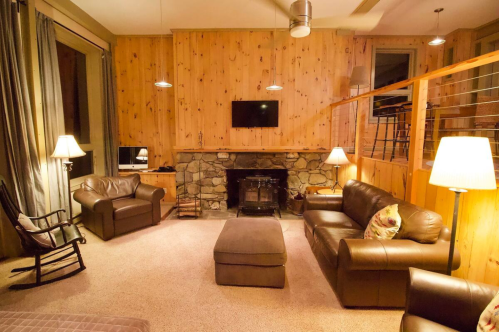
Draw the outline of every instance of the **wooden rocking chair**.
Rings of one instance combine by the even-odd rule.
[[[17,284],[11,285],[9,289],[27,289],[47,284],[64,279],[68,278],[82,271],[86,268],[82,259],[77,242],[83,242],[84,240],[77,227],[77,226],[61,220],[61,213],[65,210],[60,210],[54,211],[46,215],[38,217],[28,217],[32,221],[37,221],[41,229],[41,220],[45,221],[46,228],[35,231],[25,229],[18,220],[19,216],[22,212],[14,202],[7,189],[4,178],[0,175],[0,202],[8,218],[16,230],[21,240],[21,243],[26,253],[35,257],[35,265],[31,266],[13,269],[12,273],[31,271],[36,270],[36,283]],[[42,277],[46,276],[70,266],[79,262],[79,268],[71,272],[61,276],[42,281]],[[77,260],[42,274],[42,267],[47,266],[66,259],[76,254]],[[51,243],[50,247],[43,246],[33,238],[33,235],[47,233],[51,232],[53,236],[49,236]],[[47,218],[56,214],[59,222],[51,227]],[[63,255],[48,261],[43,261],[49,258],[61,254]],[[70,252],[64,253],[69,250]]]

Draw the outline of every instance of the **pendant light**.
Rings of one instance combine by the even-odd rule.
[[[173,87],[171,86],[173,85],[165,81],[165,77],[164,75],[165,71],[164,67],[163,50],[163,41],[162,43],[163,37],[163,17],[162,4],[162,0],[158,0],[160,1],[160,8],[161,26],[160,47],[161,67],[162,74],[163,78],[161,81],[153,83],[158,87],[165,88]]]
[[[437,8],[439,9],[435,9],[434,12],[437,13],[437,22],[436,37],[431,41],[428,44],[433,46],[440,45],[444,44],[446,40],[438,36],[439,24],[439,14],[445,9],[441,8]]]
[[[273,78],[273,83],[272,85],[267,87],[266,90],[271,91],[278,91],[283,89],[284,88],[276,84],[276,54],[275,47],[276,27],[276,5],[275,0],[274,0],[275,18],[275,24],[274,28],[273,41],[272,45],[274,54],[274,59]]]

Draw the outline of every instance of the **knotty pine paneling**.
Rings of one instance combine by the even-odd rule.
[[[361,162],[362,168],[361,178],[360,181],[373,185],[390,193],[395,197],[404,200],[405,198],[407,178],[407,166],[395,163],[363,157]]]
[[[277,32],[275,52],[277,64],[277,83],[283,86],[283,91],[271,92],[265,89],[272,81],[273,54],[272,45],[273,31],[182,31],[174,33],[177,105],[176,110],[176,146],[180,149],[204,148],[209,149],[226,148],[246,150],[251,148],[298,149],[331,149],[331,111],[329,105],[333,102],[349,96],[348,77],[351,70],[351,55],[353,48],[353,36],[337,36],[335,31],[314,31],[308,38],[294,39],[286,32]],[[279,100],[279,128],[231,128],[231,104],[232,100]],[[200,131],[202,135],[201,146],[199,139]]]
[[[149,146],[149,164],[150,168],[156,168],[164,164],[170,165],[174,163],[173,149],[175,138],[174,88],[159,88],[154,85],[156,81],[161,80],[165,69],[165,79],[173,85],[173,38],[167,37],[118,37],[114,53],[117,77],[117,98],[120,145],[129,146]],[[163,55],[163,63],[160,62]]]

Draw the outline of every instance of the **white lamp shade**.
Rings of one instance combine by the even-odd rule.
[[[139,153],[136,158],[136,159],[141,160],[148,160],[148,153],[147,149],[143,148],[139,151]]]
[[[489,139],[485,137],[471,137],[461,136],[459,137],[446,137],[442,138],[437,152],[429,182],[430,184],[443,187],[469,190],[491,190],[496,189],[496,181],[492,156]]]
[[[354,66],[350,79],[350,87],[355,88],[365,88],[369,87],[370,83],[369,78],[369,74],[367,68],[364,66],[356,66],[355,68]]]
[[[87,154],[80,148],[73,135],[64,135],[59,137],[55,149],[51,157],[54,158],[70,158],[81,157]]]
[[[344,151],[343,148],[339,147],[335,147],[332,151],[328,157],[325,162],[327,164],[341,165],[350,164],[350,162],[346,156]]]

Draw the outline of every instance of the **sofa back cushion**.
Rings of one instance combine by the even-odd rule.
[[[398,204],[398,212],[402,220],[400,228],[394,239],[409,239],[421,243],[434,243],[438,240],[442,226],[442,219],[440,215],[432,211],[420,207],[402,200],[392,197],[384,197],[377,201],[377,208],[381,209],[389,205]]]
[[[95,177],[87,178],[84,183],[83,187],[85,191],[92,191],[98,194],[107,198],[114,199],[122,198],[133,197],[137,188],[140,183],[140,176],[137,174],[127,176],[123,177]]]
[[[378,209],[378,203],[381,198],[393,198],[390,194],[383,190],[368,184],[354,180],[350,180],[344,185],[343,196],[343,212],[359,224],[365,229],[369,223],[370,220],[375,213],[383,208],[388,204]]]

